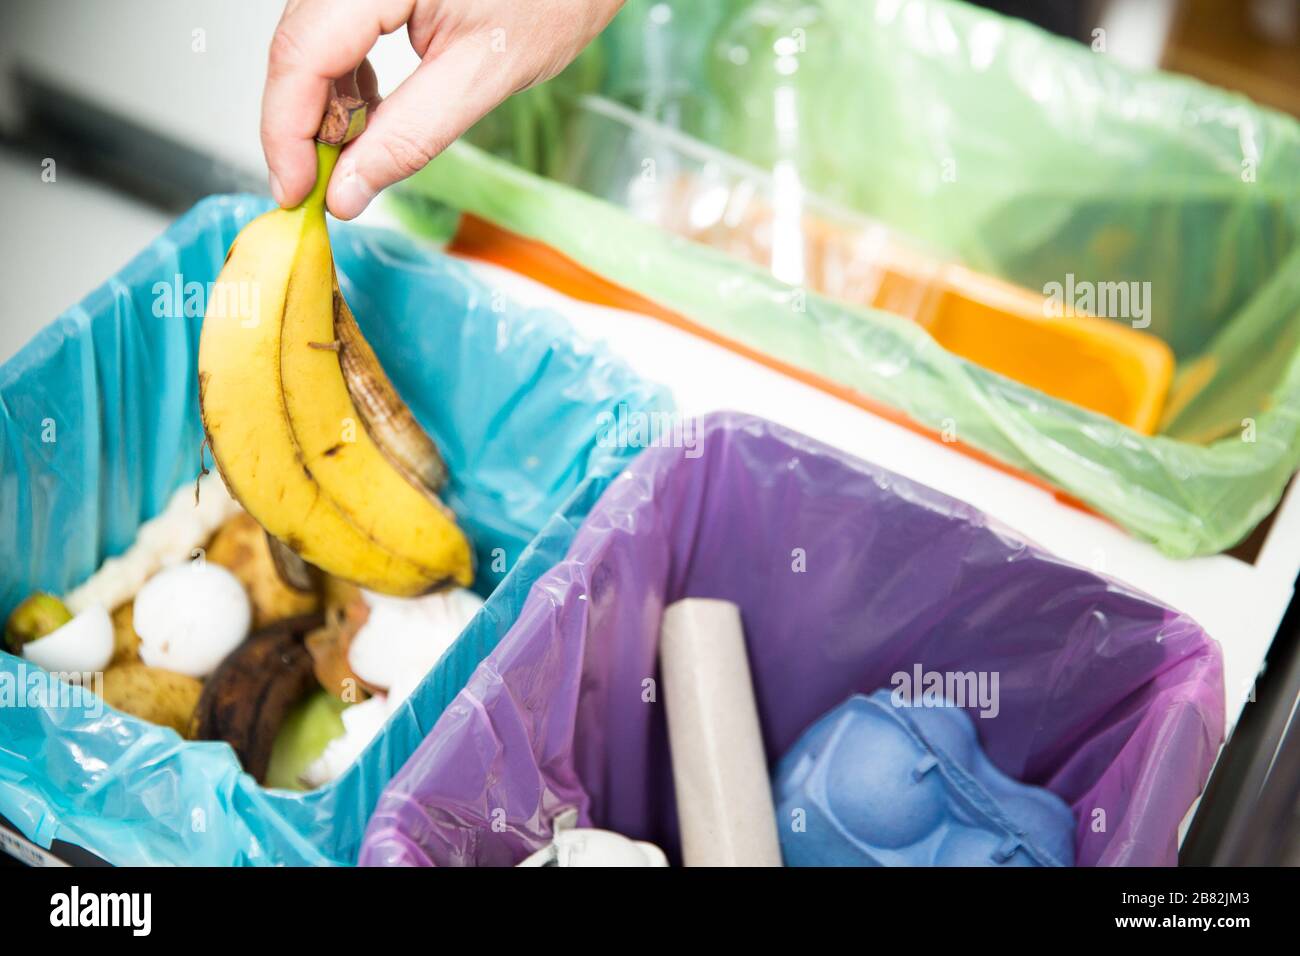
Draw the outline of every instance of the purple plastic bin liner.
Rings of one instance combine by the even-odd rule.
[[[693,449],[656,448],[644,451],[606,491],[573,540],[567,558],[536,583],[518,620],[383,793],[368,827],[359,861],[364,864],[509,865],[548,842],[551,820],[563,807],[578,807],[581,826],[603,826],[678,852],[671,766],[655,659],[663,606],[687,596],[725,599],[741,607],[767,753],[771,767],[813,721],[854,693],[870,693],[902,671],[998,673],[997,716],[979,716],[979,705],[967,706],[986,754],[999,769],[1020,781],[1047,787],[1069,803],[1076,819],[1076,860],[1079,865],[1175,864],[1179,823],[1206,781],[1224,730],[1222,663],[1218,647],[1192,620],[1118,583],[1047,554],[972,507],[767,421],[731,412],[704,418]]]

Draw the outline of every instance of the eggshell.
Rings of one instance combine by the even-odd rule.
[[[26,643],[21,651],[26,659],[51,672],[73,674],[102,671],[113,657],[114,644],[113,624],[108,613],[103,607],[97,605],[86,608],[65,624],[45,636]]]
[[[415,598],[400,598],[363,592],[364,599],[369,607],[369,617],[354,637],[348,651],[348,661],[354,673],[368,685],[387,689],[410,683],[411,676],[422,678],[457,638],[483,604],[483,600],[474,592],[466,589],[456,589]]]
[[[134,627],[140,639],[139,657],[145,664],[198,678],[206,677],[248,636],[251,619],[250,602],[241,584],[230,572],[211,563],[196,561],[172,566],[152,577],[141,589],[134,601]]]

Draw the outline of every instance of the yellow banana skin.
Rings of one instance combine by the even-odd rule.
[[[365,534],[397,554],[406,555],[461,585],[469,583],[461,572],[469,571],[469,547],[447,509],[433,496],[416,489],[378,448],[352,399],[342,369],[335,331],[336,298],[333,265],[323,208],[309,202],[299,247],[299,262],[289,286],[280,347],[281,381],[286,411],[304,463],[322,489]]]
[[[251,222],[236,239],[216,285],[228,285],[224,295],[213,294],[199,345],[200,397],[203,420],[217,466],[233,496],[272,534],[309,562],[330,573],[373,590],[396,595],[414,595],[451,583],[469,585],[473,576],[470,545],[441,501],[410,484],[374,443],[348,391],[334,338],[333,265],[325,224],[324,193],[339,147],[318,144],[318,182],[312,194],[299,208],[272,211]]]

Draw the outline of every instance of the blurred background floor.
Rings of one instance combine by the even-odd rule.
[[[9,301],[0,324],[0,363],[7,359],[42,327],[101,283],[162,231],[173,217],[155,207],[70,171],[58,173],[56,182],[42,182],[40,159],[18,152],[0,150],[0,195],[4,195],[6,227],[0,233],[0,285],[7,289],[20,289],[22,294]]]

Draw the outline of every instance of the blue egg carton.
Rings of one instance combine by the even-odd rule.
[[[1015,781],[993,766],[980,748],[971,718],[958,707],[897,707],[886,689],[868,696],[855,694],[808,729],[779,762],[774,784],[784,862],[789,866],[1073,866],[1075,820],[1069,807],[1052,792]]]

